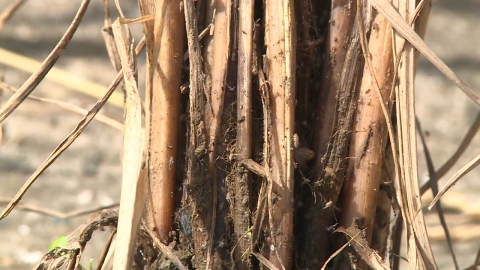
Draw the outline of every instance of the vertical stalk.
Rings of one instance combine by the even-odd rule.
[[[414,83],[415,59],[415,51],[412,45],[405,42],[404,38],[396,32],[393,38],[394,42],[394,49],[395,53],[401,53],[400,59],[395,59],[402,62],[399,68],[398,73],[399,78],[396,87],[396,100],[397,120],[399,139],[399,158],[400,178],[396,179],[397,189],[397,195],[399,198],[407,239],[407,255],[410,267],[416,269],[437,269],[435,261],[427,235],[425,222],[421,207],[420,195],[418,181],[418,168],[417,155],[411,153],[416,153],[416,136]],[[402,17],[408,22],[412,20],[416,6],[416,0],[394,0],[393,3]]]
[[[323,156],[327,151],[327,146],[333,131],[335,111],[335,98],[341,85],[341,76],[347,52],[347,47],[353,27],[356,13],[355,4],[355,0],[332,0],[332,5],[327,38],[326,43],[326,50],[325,54],[327,59],[324,62],[324,78],[321,83],[320,94],[318,100],[316,124],[316,130],[314,144],[314,150],[317,154],[316,164],[319,165]]]
[[[226,84],[228,62],[230,53],[231,1],[223,0],[215,0],[207,8],[209,13],[214,10],[213,41],[211,39],[204,53],[213,56],[208,56],[211,62],[211,66],[210,73],[206,76],[210,78],[210,85],[207,85],[207,100],[212,102],[205,107],[205,115],[208,137],[208,141],[209,163],[208,170],[212,180],[212,218],[210,223],[209,242],[206,267],[210,266],[214,243],[216,227],[225,227],[223,218],[217,220],[218,193],[224,189],[219,190],[218,185],[226,178],[222,176],[225,169],[221,170],[217,164],[218,153],[223,153],[222,148],[223,140],[220,132],[221,128],[224,105],[224,99]],[[216,251],[214,261],[221,261]],[[214,51],[209,51],[212,47]]]
[[[237,128],[236,151],[236,159],[240,161],[251,158],[252,148],[252,64],[253,42],[254,0],[244,0],[239,2],[239,13],[238,46],[238,60],[237,101]],[[237,243],[235,247],[234,253],[235,266],[240,270],[249,269],[249,263],[244,259],[242,259],[243,254],[248,251],[250,243],[249,239],[244,236],[249,227],[250,223],[250,215],[249,206],[250,196],[249,192],[250,188],[251,175],[244,166],[238,165],[236,174],[235,187],[236,197],[233,202],[234,232]]]
[[[272,152],[266,158],[270,159],[271,173],[268,195],[269,199],[269,210],[270,238],[267,242],[268,247],[264,255],[279,269],[291,269],[292,265],[293,243],[293,187],[294,183],[293,172],[293,143],[295,104],[295,94],[296,46],[294,5],[293,1],[285,0],[281,1],[273,0],[265,0],[265,39],[267,63],[265,68],[271,88],[269,95],[271,102],[271,134],[272,140],[267,142]]]
[[[355,20],[356,14],[356,1],[350,0],[333,0],[330,17],[326,48],[326,58],[324,62],[324,73],[319,95],[316,116],[313,147],[316,154],[315,166],[312,178],[315,184],[316,197],[322,200],[311,199],[311,203],[306,210],[311,219],[307,224],[304,234],[305,243],[302,250],[305,258],[301,267],[316,269],[322,266],[330,254],[329,241],[323,241],[329,238],[331,233],[328,228],[337,223],[333,217],[334,211],[344,179],[346,160],[356,106],[359,80],[363,66],[361,51],[358,25]]]
[[[207,133],[205,123],[205,108],[210,105],[205,103],[207,84],[203,70],[206,64],[202,62],[196,11],[193,1],[184,1],[185,18],[187,33],[189,58],[190,62],[190,71],[189,82],[190,86],[189,97],[189,113],[187,163],[187,169],[185,183],[186,195],[183,202],[184,207],[191,208],[192,218],[192,231],[193,247],[195,258],[192,262],[193,267],[197,269],[206,269],[209,235],[208,237],[209,229],[212,219],[212,183],[208,176]]]
[[[342,208],[342,225],[347,228],[354,224],[355,219],[361,219],[362,223],[359,229],[367,228],[366,241],[371,241],[378,194],[381,178],[381,172],[387,135],[387,127],[385,117],[382,111],[381,103],[389,100],[392,88],[393,72],[392,29],[386,18],[378,14],[373,21],[369,42],[368,51],[365,55],[371,59],[372,68],[374,73],[372,73],[369,66],[365,64],[361,83],[353,135],[350,145],[349,156],[353,158],[349,161],[347,172],[347,180],[345,181]],[[377,86],[382,94],[382,100],[378,97]]]
[[[168,242],[172,226],[174,206],[173,194],[175,185],[175,172],[176,164],[179,117],[181,72],[183,61],[183,43],[185,24],[179,0],[165,0],[147,1],[139,1],[143,15],[155,13],[154,23],[148,22],[144,24],[148,47],[147,60],[146,119],[146,128],[147,172],[150,185],[152,208],[157,235],[162,242]]]

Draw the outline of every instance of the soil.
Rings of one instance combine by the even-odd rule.
[[[40,177],[23,197],[22,202],[63,212],[93,208],[118,202],[120,193],[122,134],[118,131],[97,122],[92,122],[82,135]],[[0,197],[2,201],[12,198],[28,178],[53,150],[75,127],[81,116],[48,104],[27,100],[3,122],[4,136],[0,146]],[[436,168],[440,167],[455,150],[478,111],[475,104],[471,101],[433,66],[422,57],[417,74],[417,98],[416,109],[424,130],[428,132],[427,142]],[[460,1],[436,0],[432,10],[425,42],[464,80],[474,89],[480,89],[480,45],[479,0],[466,0]],[[45,0],[41,1],[28,1],[0,32],[0,47],[41,61],[45,58],[65,31],[76,12],[80,1]],[[69,234],[87,220],[86,216],[67,219],[54,218],[15,209],[8,217],[0,222],[0,269],[31,269],[48,250],[49,246],[57,237]],[[107,86],[115,76],[106,51],[101,34],[103,23],[103,1],[91,1],[89,9],[75,36],[56,66],[79,76]],[[480,210],[474,207],[476,196],[480,191],[480,170],[475,169],[458,183],[451,192],[446,194],[442,203],[449,210],[447,217],[460,267],[464,268],[472,264],[480,244]],[[59,99],[89,110],[96,99],[44,80],[34,92],[38,96]],[[426,218],[435,256],[440,269],[452,269],[453,265],[436,213],[426,210]],[[87,266],[89,257],[98,258],[109,233],[95,233],[82,263]],[[440,182],[440,188],[452,174],[480,152],[480,139],[479,135],[456,165]],[[29,74],[0,64],[0,72],[4,73],[6,83],[18,87],[28,78]],[[128,18],[138,17],[138,8],[135,0],[123,0],[121,4]],[[123,113],[121,109],[108,105],[100,112],[121,121]],[[427,177],[423,157],[419,151],[420,175],[421,181]],[[131,27],[136,40],[140,40],[141,26],[137,24]],[[0,11],[9,5],[12,0],[0,0]],[[427,194],[424,201],[428,203],[430,199]],[[140,65],[142,71],[144,62],[141,58]],[[6,93],[4,100],[11,95]]]

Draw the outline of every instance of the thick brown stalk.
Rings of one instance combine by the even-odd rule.
[[[293,172],[293,145],[295,97],[296,44],[294,6],[293,1],[283,0],[284,1],[268,0],[265,3],[265,39],[267,63],[265,68],[271,88],[269,95],[271,102],[271,141],[267,141],[271,150],[271,154],[265,158],[270,159],[270,166],[271,174],[268,193],[269,211],[270,236],[267,242],[268,247],[264,255],[279,269],[291,269],[292,265],[293,239],[293,187],[294,183]]]
[[[237,112],[236,160],[240,161],[250,159],[252,152],[252,64],[253,42],[254,0],[244,0],[239,2],[239,10],[238,49]],[[240,270],[252,268],[247,259],[242,258],[243,254],[248,251],[250,244],[250,240],[245,235],[250,225],[250,211],[249,207],[250,196],[249,192],[250,188],[251,175],[244,166],[238,164],[235,181],[235,197],[233,201],[234,231],[236,243],[234,247],[233,254],[236,268]]]
[[[347,176],[344,186],[344,193],[342,207],[342,225],[347,228],[351,226],[358,219],[356,226],[362,229],[368,227],[366,236],[367,242],[371,241],[373,227],[380,184],[384,150],[388,133],[385,118],[381,106],[381,102],[388,101],[391,91],[391,86],[393,75],[392,27],[383,16],[377,15],[374,20],[368,48],[372,66],[374,73],[372,74],[368,65],[365,65],[360,90],[353,137],[350,145],[349,156],[352,157],[348,165]],[[377,83],[384,99],[380,100],[376,90]]]
[[[179,117],[181,72],[183,59],[182,55],[184,31],[185,27],[183,13],[181,12],[179,0],[157,0],[156,2],[150,1],[139,1],[143,15],[152,14],[153,8],[156,4],[154,24],[145,23],[145,31],[147,38],[147,46],[149,46],[147,57],[146,122],[146,141],[148,178],[150,185],[152,207],[157,235],[162,242],[168,242],[173,220],[174,202],[172,194],[175,186],[175,172],[176,164]]]
[[[317,107],[313,146],[316,156],[315,166],[312,178],[316,187],[316,198],[322,198],[322,200],[312,198],[311,203],[306,212],[311,218],[307,223],[303,236],[304,242],[302,249],[303,256],[301,268],[317,269],[321,267],[329,255],[328,239],[331,232],[329,228],[336,223],[332,216],[343,182],[347,151],[356,103],[356,95],[358,87],[358,77],[364,64],[361,60],[360,40],[357,25],[355,28],[356,1],[333,1],[326,47],[326,57],[323,68],[324,72]]]

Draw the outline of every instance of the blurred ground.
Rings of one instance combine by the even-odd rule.
[[[120,152],[122,145],[122,135],[117,131],[98,122],[93,122],[72,145],[35,183],[23,198],[22,202],[66,212],[111,204],[119,201],[121,173]],[[75,127],[81,117],[53,106],[28,100],[4,122],[4,138],[0,148],[0,199],[10,199],[63,138]],[[427,61],[422,58],[417,75],[417,113],[424,129],[430,133],[427,140],[436,168],[440,167],[454,151],[478,111],[475,105]],[[447,0],[437,0],[434,4],[426,37],[427,44],[463,79],[476,90],[480,91],[480,45],[480,0],[451,1]],[[40,60],[45,58],[67,28],[81,1],[44,0],[40,1],[28,1],[0,33],[0,47]],[[14,210],[9,217],[0,222],[0,269],[31,269],[48,249],[51,242],[61,235],[66,235],[85,222],[86,216],[65,220],[47,217],[32,213]],[[92,1],[86,15],[75,36],[56,66],[103,85],[107,86],[115,76],[107,55],[101,34],[103,23],[103,1]],[[464,268],[472,264],[480,244],[480,208],[476,199],[480,191],[480,170],[476,169],[458,183],[452,191],[446,194],[442,204],[449,207],[448,219],[460,265]],[[96,100],[44,80],[33,93],[38,96],[60,99],[89,109]],[[426,216],[429,231],[437,261],[441,269],[453,269],[452,262],[436,215],[427,211]],[[17,87],[30,75],[0,64],[0,72],[4,72],[7,84]],[[440,186],[458,169],[480,152],[480,136],[476,137],[468,151],[451,172],[441,181]],[[122,0],[121,4],[128,17],[138,16],[136,0]],[[122,110],[107,105],[103,113],[118,120],[122,118]],[[420,166],[420,179],[425,179],[426,175],[423,156],[419,156]],[[89,253],[96,257],[103,246],[93,246]],[[5,8],[12,0],[0,0],[0,11]],[[134,26],[136,41],[140,38],[141,28]],[[102,240],[106,235],[93,235]]]

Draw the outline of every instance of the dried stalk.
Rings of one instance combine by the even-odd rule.
[[[355,0],[333,0],[326,43],[326,50],[325,54],[327,58],[324,62],[323,73],[324,78],[321,83],[321,93],[319,94],[315,125],[316,129],[314,143],[314,150],[317,154],[316,167],[320,168],[321,161],[323,156],[327,151],[327,146],[333,133],[335,110],[336,96],[341,84],[341,76],[346,58],[347,49],[352,31],[355,18]],[[316,173],[318,177],[322,172],[318,171]]]
[[[239,24],[238,37],[239,41],[238,56],[237,105],[237,129],[236,152],[236,159],[242,162],[246,162],[251,159],[252,149],[252,64],[253,42],[254,0],[244,0],[239,2]],[[235,185],[236,198],[233,203],[234,229],[235,239],[238,241],[234,251],[234,256],[235,266],[240,270],[252,268],[246,260],[242,258],[243,254],[247,252],[250,246],[250,240],[244,236],[250,224],[249,193],[250,187],[251,175],[243,164],[238,164]]]
[[[125,121],[123,157],[122,187],[121,192],[121,200],[119,212],[118,229],[118,235],[116,239],[114,262],[114,269],[131,269],[133,260],[133,254],[137,236],[137,232],[142,214],[146,181],[142,168],[142,157],[143,151],[142,146],[141,107],[141,103],[136,73],[136,59],[134,55],[133,40],[128,26],[124,26],[128,36],[124,39],[118,18],[113,24],[112,28],[122,67],[125,86],[125,111],[124,115]]]
[[[445,175],[455,164],[468,147],[477,133],[480,127],[480,112],[476,114],[476,118],[463,138],[460,144],[454,154],[435,172],[435,174],[437,181]],[[422,195],[431,188],[432,183],[432,179],[429,178],[425,183],[421,186],[420,191]]]
[[[213,47],[214,52],[206,52],[213,55],[213,60],[210,72],[211,88],[206,91],[207,98],[211,103],[205,109],[206,126],[208,126],[209,174],[212,180],[212,218],[210,226],[209,239],[209,246],[208,246],[206,267],[208,269],[210,265],[214,242],[215,229],[218,224],[220,230],[225,227],[224,218],[217,219],[217,212],[218,192],[225,189],[218,189],[218,184],[223,182],[225,169],[217,165],[217,157],[224,152],[223,142],[225,136],[221,133],[222,129],[221,126],[224,107],[224,99],[226,84],[228,63],[230,52],[230,43],[231,1],[223,0],[218,0],[208,7],[216,11],[214,12]],[[220,259],[216,251],[214,261],[219,263]]]
[[[268,141],[271,152],[266,158],[270,159],[271,173],[270,186],[268,192],[270,232],[270,238],[267,242],[268,247],[265,252],[265,256],[279,269],[291,269],[292,265],[293,239],[293,187],[294,183],[293,172],[294,167],[293,152],[293,144],[295,105],[296,44],[294,6],[293,1],[282,1],[266,0],[265,5],[265,40],[267,63],[265,68],[271,89],[268,97],[271,101],[271,132],[272,140]]]
[[[144,31],[147,38],[147,56],[146,111],[146,131],[147,173],[150,185],[152,208],[157,233],[160,240],[166,244],[169,240],[169,234],[172,228],[174,205],[174,199],[172,195],[175,189],[175,178],[177,154],[178,130],[180,119],[180,99],[181,71],[183,63],[183,57],[184,19],[179,0],[166,0],[148,1],[139,1],[140,8],[143,16],[155,14],[155,21],[144,21]]]
[[[119,203],[115,203],[107,206],[103,206],[85,210],[76,210],[68,212],[62,212],[52,209],[37,206],[33,204],[24,203],[20,203],[16,205],[16,209],[22,211],[31,212],[48,217],[51,217],[59,219],[69,219],[74,217],[78,217],[84,215],[88,215],[99,212],[103,210],[108,209],[119,207]],[[0,205],[8,204],[11,200],[0,198]]]
[[[6,217],[20,201],[22,197],[44,170],[54,162],[75,140],[84,130],[107,101],[121,81],[123,77],[121,72],[119,72],[108,88],[108,90],[103,97],[98,100],[94,106],[75,128],[57,147],[32,175],[29,178],[12,200],[0,215],[0,220]],[[137,56],[143,49],[145,44],[143,43],[138,44],[135,52]]]
[[[391,26],[383,15],[377,15],[372,23],[374,27],[371,31],[367,55],[370,59],[374,73],[372,73],[369,65],[365,65],[359,93],[359,99],[354,127],[354,132],[350,145],[349,156],[352,157],[348,165],[347,174],[347,180],[345,181],[342,208],[342,225],[347,228],[353,225],[357,226],[361,229],[367,228],[366,239],[370,244],[372,238],[373,224],[375,217],[378,193],[380,187],[383,158],[383,154],[387,139],[387,127],[381,104],[386,100],[390,104],[391,86],[393,78],[393,59]],[[382,99],[380,100],[374,88],[380,88]],[[362,224],[354,224],[356,219],[362,219]]]
[[[187,166],[186,181],[186,194],[184,198],[184,207],[192,207],[192,226],[196,229],[192,231],[194,244],[194,248],[195,260],[191,262],[196,269],[206,269],[207,248],[209,238],[208,234],[211,221],[211,213],[212,207],[211,192],[212,186],[208,181],[208,166],[206,166],[208,158],[207,152],[206,131],[204,115],[205,107],[205,76],[202,70],[203,64],[201,60],[197,21],[195,8],[192,1],[185,1],[184,4],[190,66],[189,118],[188,133]]]
[[[26,1],[27,0],[17,0],[7,7],[0,15],[0,30],[3,29],[3,28],[6,23]]]
[[[108,91],[105,86],[85,79],[74,73],[68,72],[53,66],[43,79],[45,79],[67,88],[92,97],[98,99],[103,97],[104,93]],[[43,64],[43,63],[16,53],[0,48],[0,63],[7,66],[29,73],[35,73]],[[123,104],[123,94],[116,92],[114,92],[107,102],[115,107],[122,108]]]
[[[28,95],[28,99],[49,104],[51,104],[78,114],[84,116],[88,114],[88,110],[81,108],[70,103],[59,100],[39,97],[32,95]],[[115,129],[122,131],[124,130],[124,125],[121,123],[113,119],[101,114],[97,114],[94,120],[96,120],[110,126]],[[16,88],[12,87],[1,81],[0,82],[0,99],[2,94],[3,90],[7,90],[14,93],[18,90]],[[1,98],[0,101],[1,103]]]
[[[325,73],[317,108],[317,120],[315,128],[314,149],[317,154],[313,178],[315,182],[317,197],[322,199],[316,203],[312,202],[307,214],[313,216],[306,226],[303,251],[305,255],[303,268],[320,268],[330,254],[327,241],[321,239],[328,239],[330,234],[329,227],[336,223],[332,217],[334,208],[327,205],[336,205],[340,191],[343,185],[346,156],[356,105],[356,101],[359,78],[363,62],[361,58],[360,40],[358,27],[358,23],[355,19],[356,13],[356,1],[333,1],[326,51],[327,57],[324,68]]]
[[[427,144],[418,118],[416,118],[417,125],[417,129],[420,139],[421,144],[422,146],[426,161],[428,174],[432,181],[432,185],[431,187],[434,198],[438,194],[439,190],[437,180],[435,177],[435,170]],[[454,265],[456,270],[460,270],[457,260],[453,247],[451,235],[445,217],[444,208],[439,200],[436,205],[437,214],[439,218],[440,223],[443,229],[450,253],[451,253]]]
[[[412,46],[414,47],[432,63],[440,71],[472,100],[478,105],[480,106],[480,96],[470,87],[457,76],[424,42],[420,36],[416,33],[402,17],[396,9],[386,0],[371,0],[370,2],[372,6],[388,19],[395,29],[399,36],[409,41]],[[414,8],[409,13],[414,15]],[[414,5],[413,0],[412,1],[411,5]]]
[[[27,80],[18,90],[0,109],[0,123],[4,121],[27,97],[38,85],[50,70],[59,58],[73,36],[79,25],[85,13],[90,2],[90,0],[83,0],[78,10],[78,11],[69,27],[58,43],[42,64]]]
[[[396,91],[399,145],[400,179],[397,179],[397,194],[405,223],[405,227],[407,234],[407,254],[410,266],[415,269],[437,269],[428,238],[421,206],[418,178],[417,156],[411,153],[416,153],[416,138],[413,83],[414,77],[415,60],[414,49],[409,43],[403,48],[403,37],[395,31],[394,40],[394,47],[395,53],[402,53],[400,58],[395,61],[403,61],[398,71],[399,81]],[[403,18],[403,20],[408,22],[415,10],[416,5],[416,1],[412,0],[400,2],[393,1]]]

